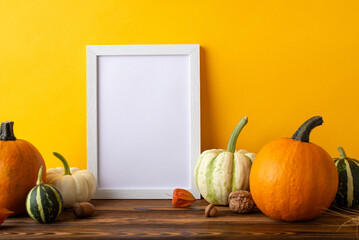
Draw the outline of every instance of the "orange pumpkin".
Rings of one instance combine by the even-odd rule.
[[[265,145],[258,153],[251,169],[250,176],[250,190],[254,201],[260,210],[269,217],[280,220],[289,221],[300,221],[313,219],[318,216],[330,206],[336,194],[338,186],[338,176],[336,167],[331,157],[324,149],[317,145],[309,142],[309,135],[312,129],[323,123],[322,117],[318,116],[310,119],[303,124],[291,138],[280,138],[272,141]]]
[[[28,192],[36,185],[38,170],[41,165],[45,166],[45,163],[39,151],[30,143],[24,140],[16,139],[13,130],[13,122],[2,122],[0,130],[0,208],[5,208],[14,212],[15,215],[25,212],[25,203]],[[43,181],[46,177],[46,170],[43,173]]]

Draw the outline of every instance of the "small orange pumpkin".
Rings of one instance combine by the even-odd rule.
[[[28,192],[36,185],[38,170],[41,165],[46,165],[39,151],[30,143],[24,140],[16,139],[13,130],[13,122],[2,122],[0,130],[0,208],[5,208],[14,212],[15,215],[25,212],[25,203]],[[46,177],[46,170],[43,174],[44,181]]]
[[[309,142],[309,135],[312,129],[323,123],[322,117],[318,116],[310,119],[303,124],[291,138],[280,138],[272,141],[265,145],[258,153],[251,169],[250,176],[250,190],[254,201],[260,210],[269,217],[280,220],[289,221],[300,221],[313,219],[318,216],[330,206],[336,194],[338,186],[338,176],[336,167],[331,157],[324,149],[317,145]]]

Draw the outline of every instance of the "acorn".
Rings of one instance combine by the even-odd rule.
[[[90,216],[96,211],[95,206],[88,202],[82,202],[80,203],[75,203],[73,207],[73,211],[75,216],[78,218],[85,218]]]

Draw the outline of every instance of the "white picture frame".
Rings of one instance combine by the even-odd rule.
[[[182,188],[188,190],[199,200],[200,195],[194,180],[194,169],[201,150],[200,145],[200,48],[198,44],[174,45],[87,45],[87,167],[94,175],[98,184],[94,199],[171,199],[174,188]],[[149,126],[138,130],[134,130],[141,123],[136,125],[139,116],[129,105],[144,112],[151,111],[143,120],[148,121],[154,121]],[[142,141],[141,147],[131,148],[134,144],[132,134],[139,140],[144,133],[151,141]],[[169,138],[167,134],[173,128],[172,121],[176,123],[176,137]],[[155,153],[160,153],[158,157],[153,157]],[[141,103],[149,103],[147,107]],[[174,105],[177,111],[172,111]],[[147,129],[152,128],[153,133]],[[151,114],[153,110],[157,114]],[[161,144],[167,147],[161,148]],[[153,86],[152,90],[146,91]],[[138,173],[138,178],[134,177]]]

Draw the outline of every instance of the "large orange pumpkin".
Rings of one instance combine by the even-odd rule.
[[[303,124],[291,138],[280,138],[272,141],[265,145],[258,153],[253,163],[250,174],[250,190],[254,201],[260,210],[269,217],[280,220],[289,221],[300,221],[313,219],[318,216],[330,206],[336,194],[338,186],[338,176],[336,167],[331,157],[324,149],[317,145],[309,142],[309,134],[314,127],[321,125],[323,122],[322,117],[318,116],[310,119]]]
[[[24,140],[16,139],[13,130],[13,122],[2,122],[0,130],[0,208],[5,208],[13,211],[15,215],[25,212],[25,203],[28,192],[36,185],[38,170],[42,164],[45,168],[45,163],[39,151],[30,143]],[[46,177],[46,170],[43,173],[43,181]]]

